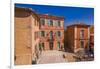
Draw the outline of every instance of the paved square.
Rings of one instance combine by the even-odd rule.
[[[63,57],[63,52],[54,50],[50,50],[52,51],[42,51],[42,52],[39,59],[38,60],[37,64],[41,64],[52,63],[61,63],[66,62],[64,58]]]

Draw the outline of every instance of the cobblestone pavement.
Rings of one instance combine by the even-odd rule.
[[[38,58],[37,64],[41,64],[52,63],[62,63],[67,61],[63,58],[63,52],[54,50],[50,51],[42,51],[42,52],[39,59]]]
[[[75,54],[67,52],[65,52],[65,58],[67,61],[68,62],[75,62],[75,58],[72,56],[75,56]]]

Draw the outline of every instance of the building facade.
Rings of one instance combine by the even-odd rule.
[[[90,48],[89,46],[90,53],[94,55],[94,27],[93,24],[90,28]]]
[[[74,25],[67,26],[67,30],[65,32],[65,49],[66,51],[77,52],[77,50],[82,49],[86,49],[84,50],[88,49],[89,45],[90,34],[89,25],[83,24],[72,24]]]
[[[40,40],[39,47],[40,45],[40,50],[63,50],[64,44],[63,39],[64,41],[64,18],[62,17],[54,16],[46,14],[42,15],[39,15],[40,19],[40,36],[39,34],[40,38]]]
[[[38,36],[39,28],[39,18],[35,12],[30,9],[26,8],[21,8],[15,7],[15,15],[14,19],[15,23],[14,21],[15,25],[14,23],[15,27],[14,25],[15,29],[14,28],[15,32],[15,47],[14,52],[15,50],[14,54],[15,52],[14,61],[15,65],[25,65],[30,64],[28,65],[32,64],[32,61],[35,61],[38,55],[38,48],[39,40]]]

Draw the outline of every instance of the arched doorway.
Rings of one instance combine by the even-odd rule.
[[[49,46],[50,50],[53,50],[53,42],[49,42]]]

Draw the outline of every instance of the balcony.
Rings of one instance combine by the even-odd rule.
[[[53,30],[57,29],[60,30],[64,30],[64,27],[60,27],[52,26],[41,26],[40,28],[43,30],[47,29],[48,30]]]
[[[51,42],[54,41],[54,40],[53,36],[52,38],[49,38],[46,40]]]

